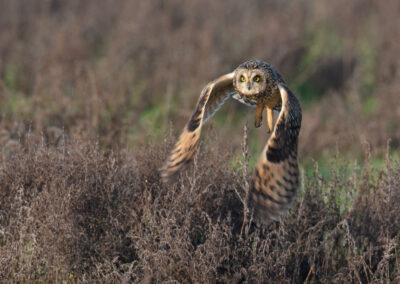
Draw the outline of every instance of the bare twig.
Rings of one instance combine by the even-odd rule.
[[[247,216],[249,212],[248,206],[249,188],[250,188],[249,183],[247,178],[248,174],[248,135],[247,122],[244,126],[244,130],[242,145],[243,158],[242,167],[242,174],[244,186],[245,196],[241,199],[243,206],[243,220],[241,228],[241,235],[247,223]]]

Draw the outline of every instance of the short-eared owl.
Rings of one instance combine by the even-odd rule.
[[[247,105],[256,107],[255,116],[255,127],[260,127],[262,122],[262,114],[266,107],[268,127],[269,131],[273,131],[260,157],[253,175],[253,180],[249,197],[249,203],[254,213],[255,219],[259,222],[267,224],[272,220],[277,220],[280,214],[286,210],[296,196],[299,183],[299,174],[297,158],[298,137],[301,125],[302,115],[299,102],[274,67],[265,62],[252,60],[239,65],[233,72],[222,76],[209,83],[202,91],[194,113],[189,120],[164,165],[161,171],[163,182],[169,182],[191,158],[195,152],[199,139],[202,125],[213,115],[228,98],[232,97]],[[272,110],[280,112],[274,128]]]

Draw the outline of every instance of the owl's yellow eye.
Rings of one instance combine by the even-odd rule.
[[[246,80],[244,76],[242,75],[240,78],[241,82],[245,82]]]
[[[260,77],[261,76],[257,75],[252,79],[256,82],[259,82],[260,81]]]

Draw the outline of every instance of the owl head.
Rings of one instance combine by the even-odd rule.
[[[259,95],[263,94],[268,95],[282,80],[280,76],[276,71],[274,67],[265,62],[253,60],[242,63],[236,68],[234,77],[233,84],[236,90],[243,95],[248,96]]]

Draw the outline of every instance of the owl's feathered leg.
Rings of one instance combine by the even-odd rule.
[[[255,116],[255,127],[258,128],[262,125],[262,117],[265,106],[263,103],[259,103],[261,104],[258,104],[256,109]]]
[[[281,98],[280,95],[276,95],[268,100],[266,104],[267,121],[268,127],[268,133],[270,133],[272,132],[274,127],[274,123],[273,110],[278,103],[281,102]]]
[[[273,130],[274,121],[273,120],[273,109],[267,106],[267,111],[266,109],[267,115],[268,132],[269,133],[271,133]]]

